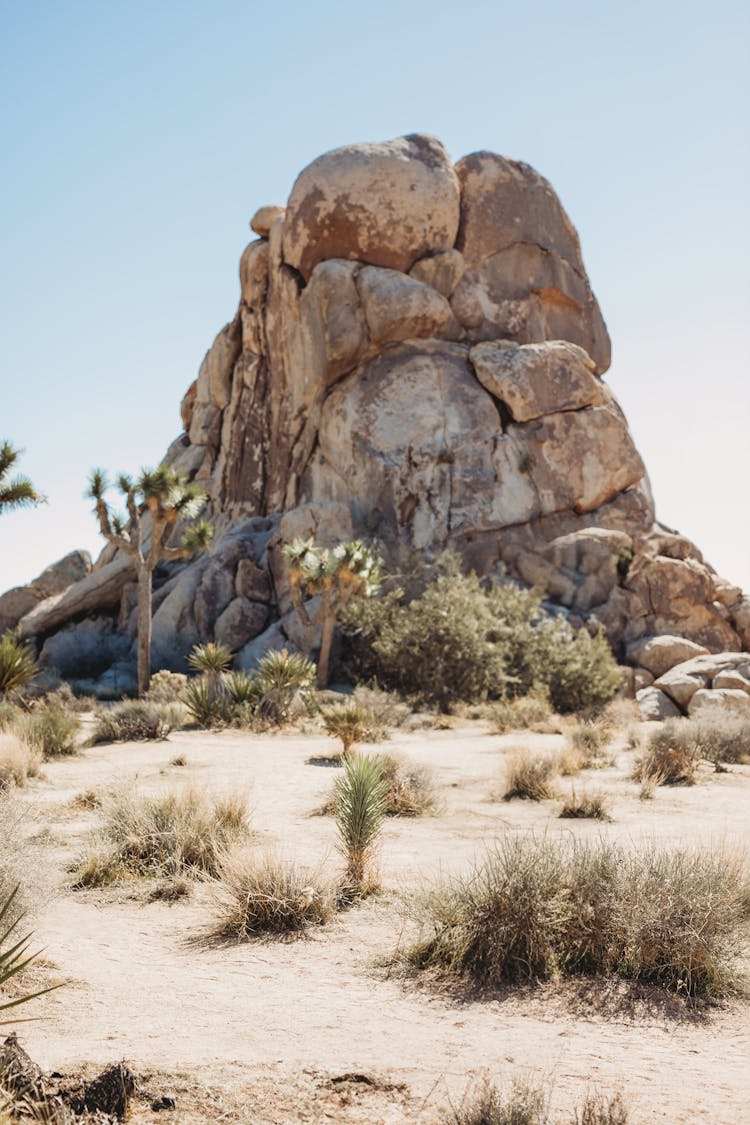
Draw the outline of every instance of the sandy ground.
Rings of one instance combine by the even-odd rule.
[[[338,865],[332,819],[315,814],[329,793],[337,771],[307,761],[331,750],[331,741],[321,736],[178,732],[162,743],[101,746],[47,765],[25,797],[36,823],[35,861],[52,874],[57,889],[34,922],[53,976],[69,983],[35,1003],[38,1020],[19,1029],[28,1051],[44,1068],[66,1070],[126,1059],[145,1079],[147,1093],[174,1092],[179,1107],[158,1120],[270,1122],[322,1121],[436,1122],[449,1099],[457,1104],[471,1076],[507,1081],[520,1076],[539,1078],[553,1085],[553,1108],[567,1115],[589,1088],[622,1092],[635,1122],[696,1122],[735,1125],[750,1121],[750,1009],[739,1001],[696,1017],[677,1002],[627,1001],[622,990],[545,988],[473,1001],[410,981],[382,967],[404,930],[398,895],[409,894],[442,871],[464,869],[486,844],[509,829],[718,844],[749,840],[750,766],[719,775],[706,771],[694,788],[659,789],[653,802],[639,802],[637,785],[627,778],[633,755],[615,742],[615,765],[583,775],[588,784],[611,794],[614,822],[560,821],[558,803],[499,802],[504,755],[520,743],[551,749],[563,745],[561,735],[490,735],[477,723],[459,729],[396,734],[386,748],[434,767],[445,809],[433,818],[387,820],[379,859],[385,894],[352,909],[308,939],[212,947],[199,940],[211,923],[211,899],[206,887],[172,904],[149,902],[141,884],[74,892],[66,888],[66,870],[99,817],[72,802],[82,790],[128,784],[151,793],[191,785],[213,792],[248,792],[256,846],[275,846],[304,863]],[[180,753],[188,760],[182,768],[169,763]]]

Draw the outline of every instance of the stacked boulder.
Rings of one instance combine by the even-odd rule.
[[[528,165],[484,151],[452,163],[440,141],[420,134],[381,144],[352,145],[323,155],[300,173],[285,207],[264,206],[250,222],[256,236],[240,260],[240,303],[234,318],[218,335],[181,403],[183,431],[168,449],[165,460],[203,484],[217,535],[212,551],[191,563],[164,568],[156,583],[154,665],[180,668],[195,641],[222,640],[248,665],[269,645],[295,642],[295,624],[286,599],[279,547],[301,532],[328,544],[355,534],[432,553],[451,546],[480,574],[505,575],[535,587],[576,624],[604,628],[618,655],[634,667],[632,686],[650,689],[649,638],[679,637],[709,652],[750,649],[750,601],[709,567],[693,544],[656,522],[648,478],[621,409],[602,377],[611,363],[608,332],[586,274],[576,231],[549,183]],[[43,655],[55,652],[53,636],[98,617],[113,638],[114,663],[126,661],[114,639],[134,640],[134,578],[129,560],[107,549],[90,574],[18,615],[21,632],[38,639]]]

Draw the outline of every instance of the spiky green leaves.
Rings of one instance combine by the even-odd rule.
[[[347,598],[357,593],[367,597],[376,590],[380,577],[380,559],[369,545],[360,540],[346,542],[329,549],[315,546],[313,539],[298,539],[284,547],[283,552],[289,566],[292,583],[301,587],[305,596],[311,597],[331,588]]]
[[[28,952],[32,935],[17,936],[17,929],[20,919],[12,920],[11,913],[19,888],[17,886],[0,906],[0,988],[11,979],[20,975],[33,961],[38,954]],[[1,1012],[25,1003],[59,986],[53,986],[0,1003]]]
[[[344,775],[337,781],[334,799],[334,811],[339,837],[339,848],[346,861],[345,891],[356,896],[376,888],[377,880],[370,867],[377,841],[388,807],[388,786],[383,777],[382,763],[375,757],[356,755],[344,759]]]
[[[208,520],[201,520],[191,525],[185,530],[182,540],[182,548],[191,555],[198,553],[206,549],[212,541],[213,535],[213,527]]]
[[[16,449],[7,441],[3,441],[0,445],[0,512],[45,502],[45,497],[36,491],[30,479],[23,475],[17,475],[9,479],[8,474],[15,464],[22,451]]]
[[[9,632],[0,637],[0,696],[5,695],[29,683],[38,673],[36,661],[32,650],[29,644],[21,639],[16,633]]]

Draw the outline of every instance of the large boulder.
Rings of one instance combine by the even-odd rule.
[[[11,589],[0,596],[0,634],[16,627],[21,618],[32,611],[41,602],[48,598],[61,594],[71,586],[89,574],[92,568],[92,561],[88,551],[73,550],[47,568],[27,585]]]
[[[299,174],[289,198],[283,225],[283,259],[308,279],[316,263],[329,258],[347,258],[404,271],[428,253],[453,248],[459,223],[459,189],[455,171],[442,144],[432,136],[414,135],[379,144],[351,145],[331,151],[316,159]]]

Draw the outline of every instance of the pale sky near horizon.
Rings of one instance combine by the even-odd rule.
[[[722,575],[750,590],[750,138],[750,7],[745,3],[636,2],[436,3],[383,0],[376,5],[292,2],[282,5],[231,0],[0,0],[0,89],[2,97],[0,212],[1,435],[26,451],[19,466],[50,499],[44,508],[3,515],[0,520],[0,590],[27,581],[74,546],[98,552],[102,544],[83,489],[92,466],[131,471],[157,462],[180,429],[179,403],[216,333],[234,314],[239,294],[237,266],[257,206],[285,202],[296,174],[317,154],[342,144],[426,131],[442,138],[454,159],[482,147],[527,161],[551,181],[581,235],[585,263],[613,339],[613,365],[605,378],[620,400],[652,479],[659,519],[690,536]]]

